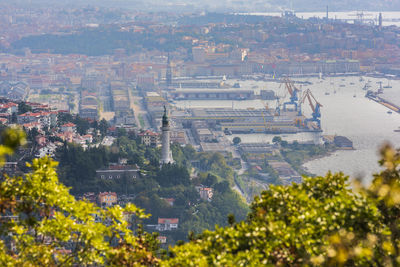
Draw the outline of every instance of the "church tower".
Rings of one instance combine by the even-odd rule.
[[[162,147],[160,164],[162,165],[164,164],[173,163],[174,161],[172,156],[172,152],[170,150],[170,128],[169,119],[167,113],[166,107],[164,105],[164,114],[162,120],[162,128],[161,126],[162,134]]]

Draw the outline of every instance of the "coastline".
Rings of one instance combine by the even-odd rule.
[[[303,166],[307,163],[315,160],[320,159],[331,156],[332,155],[338,150],[336,149],[333,151],[329,151],[326,153],[322,155],[317,155],[309,158],[303,161],[300,167],[303,171],[305,173],[307,173],[303,175],[313,176],[313,177],[318,175],[317,174],[310,172],[306,166]],[[300,174],[302,175],[304,174]]]
[[[318,155],[311,157],[307,159],[302,162],[301,167],[305,172],[310,174],[314,176],[317,176],[317,174],[311,173],[306,166],[303,166],[309,162],[319,159],[326,158],[324,157],[329,157],[335,154],[336,152],[341,151],[352,151],[356,150],[354,147],[350,148],[339,148],[335,147],[332,151],[329,151],[322,155]]]

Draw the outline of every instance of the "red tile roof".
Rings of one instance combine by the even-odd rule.
[[[64,127],[73,127],[77,126],[73,123],[69,122],[70,123],[67,123],[61,126]]]
[[[117,194],[114,192],[101,192],[100,194],[99,192],[99,197],[108,196],[113,196],[117,197]]]
[[[137,134],[140,136],[156,136],[159,134],[154,132],[153,132],[149,130],[145,130],[147,131]]]
[[[167,223],[172,224],[177,224],[179,223],[179,219],[177,218],[158,218],[158,224],[165,224]]]

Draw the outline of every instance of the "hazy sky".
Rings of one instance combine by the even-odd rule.
[[[123,8],[128,8],[144,10],[165,11],[172,11],[176,10],[187,11],[198,11],[200,10],[226,12],[235,11],[248,11],[267,12],[293,8],[297,11],[325,11],[327,4],[331,11],[348,11],[359,10],[382,11],[400,11],[400,0],[306,0],[221,0],[217,1],[213,0],[124,0],[65,0],[61,1],[57,0],[13,0],[14,3],[18,3],[24,6],[28,5],[37,6],[66,6],[70,7],[77,6],[87,6],[85,5]],[[0,3],[5,3],[10,4],[10,0],[0,0]]]

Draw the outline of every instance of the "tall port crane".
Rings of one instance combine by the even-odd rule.
[[[266,134],[268,131],[268,127],[264,112],[262,109],[261,112],[264,124]],[[269,110],[268,104],[264,103],[261,101],[264,107],[266,112],[270,111]]]
[[[319,128],[321,127],[321,123],[320,119],[321,115],[320,109],[322,106],[315,98],[311,92],[311,90],[309,89],[307,89],[302,98],[301,103],[304,103],[306,99],[307,99],[312,110],[312,118],[308,119],[306,119],[306,123],[308,121],[312,121],[316,122]],[[315,105],[314,103],[315,101]]]
[[[285,86],[290,95],[290,101],[283,104],[283,108],[286,112],[286,106],[289,105],[293,105],[295,109],[295,111],[298,111],[298,103],[299,99],[298,96],[300,92],[300,90],[294,86],[293,81],[292,83],[289,79],[285,79]]]
[[[354,14],[350,14],[347,16],[356,17],[356,19],[354,21],[355,25],[356,23],[363,24],[367,21],[371,22],[372,25],[374,23],[374,19],[370,17],[373,17],[373,14],[365,13],[361,11],[362,12],[357,12]]]
[[[281,107],[280,99],[278,98],[277,97],[276,102],[275,112],[274,116],[280,116],[280,112],[281,110],[280,105]]]
[[[378,94],[382,94],[383,92],[382,81],[379,81],[376,83],[380,85],[378,91],[377,92]]]

